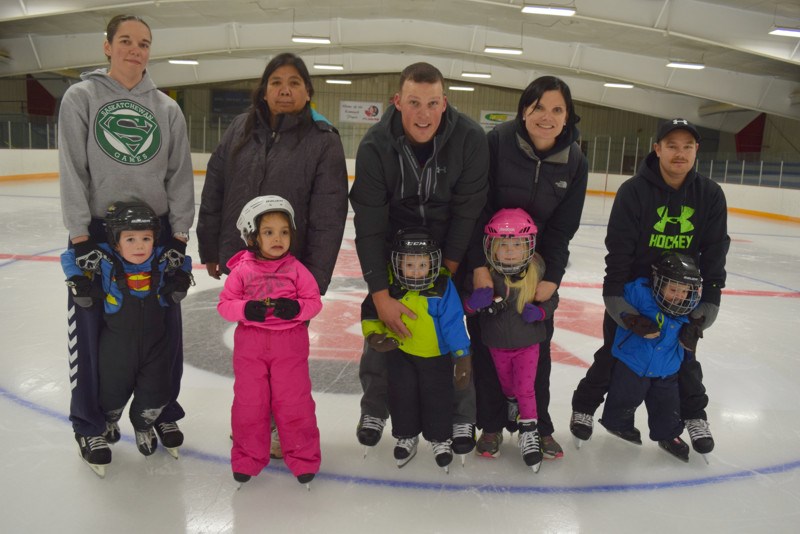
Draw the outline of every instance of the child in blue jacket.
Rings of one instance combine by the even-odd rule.
[[[640,313],[628,314],[620,318],[622,324],[617,327],[612,353],[619,362],[613,367],[608,396],[600,423],[611,433],[636,444],[641,444],[640,432],[634,427],[634,412],[643,401],[647,407],[650,438],[666,451],[684,461],[688,461],[689,447],[680,437],[685,425],[680,417],[680,403],[677,374],[684,356],[684,350],[679,341],[681,327],[689,322],[688,315],[699,303],[702,279],[693,259],[680,253],[668,252],[653,267],[652,281],[642,277],[626,284],[624,290],[624,299]]]

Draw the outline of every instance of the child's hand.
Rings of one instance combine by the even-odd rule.
[[[465,304],[468,312],[473,313],[491,305],[494,293],[492,287],[480,287],[482,288],[475,289],[471,295],[466,299]]]
[[[274,314],[275,316],[285,320],[291,320],[299,314],[300,308],[298,301],[296,300],[285,298],[280,298],[271,300],[274,304]]]
[[[93,286],[92,282],[88,277],[80,275],[70,277],[66,282],[72,294],[74,303],[79,306],[85,308],[91,307],[93,303],[93,300],[91,295]]]
[[[467,354],[459,357],[455,357],[454,364],[454,384],[455,390],[460,391],[467,388],[471,380],[472,367],[471,354]]]
[[[654,322],[647,318],[636,314],[627,314],[622,317],[622,320],[625,324],[627,329],[644,338],[649,339],[657,338],[660,334],[659,327]]]
[[[184,262],[185,258],[187,243],[173,236],[159,259],[159,263],[167,262],[166,272],[174,272],[180,269]]]
[[[176,304],[186,297],[189,287],[194,284],[193,276],[189,273],[180,269],[170,275],[166,275],[164,285],[161,291],[163,296],[164,296]]]
[[[690,322],[684,325],[680,330],[679,339],[680,344],[687,350],[695,352],[698,340],[698,339],[703,338],[703,331],[702,327],[706,317],[694,318],[690,317]]]
[[[366,339],[369,347],[378,352],[388,352],[397,348],[398,348],[399,344],[397,340],[393,338],[388,338],[386,334],[371,333]]]
[[[246,302],[244,310],[245,318],[250,321],[257,322],[264,322],[265,318],[266,318],[267,308],[266,304],[262,301],[255,300],[251,300]]]
[[[540,307],[536,305],[531,303],[526,303],[521,314],[523,321],[531,323],[543,320],[545,316],[544,310]]]
[[[100,272],[100,263],[102,259],[108,259],[105,253],[96,243],[92,238],[86,240],[73,245],[76,260],[76,264],[82,271]]]

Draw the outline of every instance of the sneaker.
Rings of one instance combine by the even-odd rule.
[[[533,468],[534,471],[538,472],[541,463],[543,459],[543,454],[540,442],[540,438],[536,422],[537,421],[519,422],[518,446],[523,459],[526,465]]]
[[[686,425],[691,441],[693,449],[700,454],[706,454],[710,452],[714,449],[714,441],[711,433],[710,432],[710,425],[706,420],[700,419],[690,419],[686,421]]]
[[[387,420],[368,415],[362,414],[357,427],[357,437],[359,442],[363,445],[369,447],[374,447],[381,439],[383,430]]]
[[[563,450],[558,442],[552,436],[541,436],[541,445],[543,457],[546,459],[558,459],[564,456]]]
[[[679,436],[669,440],[663,440],[658,442],[660,447],[679,459],[685,462],[689,462],[689,447]]]
[[[447,472],[447,468],[452,461],[453,457],[453,451],[450,440],[446,440],[441,442],[431,442],[435,459],[438,466],[444,468]]]
[[[616,430],[606,429],[609,433],[629,442],[638,445],[642,445],[641,436],[640,431],[634,427],[632,429],[622,430]]]
[[[237,472],[233,472],[233,477],[235,481],[240,483],[244,483],[248,482],[251,478],[251,476],[246,474]]]
[[[143,431],[135,430],[135,438],[138,450],[144,455],[149,456],[153,454],[156,450],[158,441],[156,437],[155,432],[152,427]]]
[[[89,464],[96,465],[107,465],[111,463],[111,452],[106,439],[103,435],[97,436],[86,436],[76,433],[74,435],[80,449],[81,458]]]
[[[515,433],[518,429],[518,425],[517,420],[519,416],[519,405],[517,399],[513,397],[507,397],[507,417],[506,428],[509,433]]]
[[[106,422],[106,429],[102,436],[106,439],[108,444],[114,444],[118,442],[121,438],[120,430],[119,426],[117,422]]]
[[[409,462],[416,454],[419,440],[418,435],[411,438],[399,438],[394,449],[394,456],[396,460],[398,468],[401,468]]]
[[[276,426],[273,426],[271,430],[270,457],[270,458],[275,459],[282,459],[283,455],[278,430]]]
[[[470,453],[475,447],[475,425],[468,423],[457,423],[453,425],[452,442],[452,449],[454,453],[461,455]]]
[[[569,427],[572,434],[577,438],[583,441],[587,441],[591,438],[593,430],[593,416],[589,414],[573,411],[572,414]]]
[[[157,423],[154,427],[159,439],[165,448],[171,448],[169,449],[180,447],[184,441],[184,436],[175,422],[164,422],[162,423]]]
[[[475,449],[477,454],[481,456],[495,458],[500,455],[499,447],[503,440],[502,430],[501,432],[492,433],[482,432],[477,441]]]

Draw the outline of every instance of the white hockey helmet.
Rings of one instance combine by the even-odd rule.
[[[266,195],[257,197],[248,202],[243,208],[236,224],[243,240],[248,247],[252,244],[248,241],[248,237],[258,232],[258,228],[256,222],[259,216],[265,213],[278,211],[287,214],[292,229],[296,230],[294,218],[294,212],[290,203],[282,197],[274,195]]]

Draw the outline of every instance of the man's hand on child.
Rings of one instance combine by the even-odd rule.
[[[72,294],[74,304],[84,308],[91,307],[93,303],[92,294],[93,282],[87,276],[77,275],[69,278],[66,282]]]
[[[371,333],[366,339],[369,347],[378,352],[388,352],[398,348],[399,344],[397,340],[393,338],[389,338],[386,334]]]
[[[194,284],[193,276],[189,273],[180,269],[179,269],[166,277],[164,285],[162,289],[162,294],[169,298],[173,303],[178,303],[186,297],[189,287]]]
[[[265,320],[267,312],[267,306],[265,302],[260,300],[251,300],[246,302],[244,310],[245,318],[250,321],[257,322],[262,322]]]
[[[466,299],[465,303],[466,311],[469,313],[473,313],[491,305],[494,295],[493,288],[489,287],[480,287],[482,288],[475,289],[471,295]]]
[[[655,323],[649,319],[640,315],[634,314],[627,314],[622,317],[627,329],[644,338],[651,339],[658,337],[660,333],[659,327]]]
[[[460,356],[454,356],[454,384],[455,390],[461,391],[467,388],[471,381],[472,365],[471,353],[467,353],[466,355]]]
[[[524,322],[531,323],[543,320],[545,317],[545,312],[541,307],[531,303],[526,303],[521,315]]]
[[[703,338],[703,325],[705,321],[705,317],[695,318],[690,316],[689,323],[682,326],[679,336],[679,342],[685,349],[695,353],[698,339]]]
[[[271,300],[274,304],[274,315],[282,319],[287,320],[292,319],[298,315],[300,311],[300,306],[297,300],[286,298],[278,298]]]

